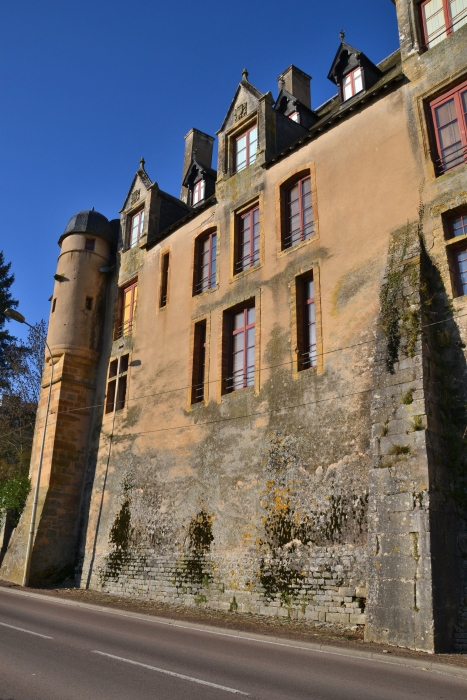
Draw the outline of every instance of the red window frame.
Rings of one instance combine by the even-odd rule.
[[[193,185],[192,196],[192,205],[198,204],[200,202],[204,199],[205,191],[205,182],[203,178]]]
[[[237,215],[237,233],[236,256],[234,269],[235,275],[250,267],[257,265],[260,260],[260,228],[259,205],[256,205],[246,212]]]
[[[297,123],[299,123],[299,114],[297,110],[294,111],[287,115],[288,117],[288,118]]]
[[[131,334],[133,330],[138,292],[138,280],[120,289],[120,298],[119,302],[120,306],[119,311],[119,324],[116,329],[115,335],[115,339],[117,339]],[[128,294],[129,296],[129,304],[125,304],[125,303]],[[128,307],[128,314],[126,314],[126,310]]]
[[[467,235],[467,211],[458,216],[452,217],[449,223],[450,225],[450,238],[455,238],[461,236]]]
[[[463,246],[465,247],[458,248],[454,251],[456,268],[456,281],[458,289],[458,295],[461,296],[467,295],[467,247]]]
[[[254,385],[255,372],[256,338],[256,311],[254,305],[249,305],[231,312],[231,342],[229,376],[227,383],[227,391],[232,392],[240,390]]]
[[[357,94],[355,83],[355,72],[360,71],[361,76],[362,88],[357,92],[361,92],[364,88],[364,76],[363,67],[359,66],[353,70],[349,73],[343,77],[341,86],[342,94],[342,101],[346,101]],[[350,77],[351,90],[352,94],[348,97],[345,97],[344,86],[345,80]]]
[[[438,154],[437,152],[438,157],[435,161],[435,166],[438,174],[442,174],[466,162],[467,162],[467,80],[465,82],[434,100],[430,104],[430,108],[432,121]],[[440,131],[455,123],[458,125],[460,140],[453,145],[461,144],[452,154],[445,156],[442,153],[452,146],[448,146],[443,150],[440,138]],[[437,109],[453,100],[456,118],[449,123],[438,126]],[[464,108],[462,97],[466,103]]]
[[[195,285],[194,293],[199,294],[215,286],[216,284],[217,260],[217,231],[214,230],[199,238],[198,245],[198,268],[197,281]]]
[[[134,247],[139,241],[144,227],[145,209],[143,208],[134,214],[129,218],[129,228],[127,238],[127,249]],[[136,223],[137,234],[135,240],[133,237],[133,231]]]
[[[455,24],[453,24],[451,13],[451,3],[447,0],[441,0],[442,2],[445,27],[439,30],[439,34],[431,38],[432,41],[441,37],[444,32],[446,33],[446,37],[451,35],[455,29]],[[420,3],[420,10],[421,25],[423,30],[424,48],[429,49],[429,45],[430,37],[428,37],[427,28],[425,18],[424,7],[432,0],[425,0]]]
[[[287,249],[292,247],[303,241],[313,237],[314,233],[313,202],[311,175],[308,174],[296,181],[286,189],[285,234],[282,241],[283,249]],[[295,187],[297,189],[298,197],[293,199]],[[295,222],[298,216],[299,228],[295,227]],[[307,221],[308,215],[311,215],[311,220]],[[306,190],[307,183],[309,183],[309,190]]]
[[[255,161],[258,141],[258,128],[256,123],[248,129],[244,131],[235,138],[234,169],[236,173],[246,168]],[[239,167],[238,158],[239,151],[238,150],[238,141],[245,136],[245,163]],[[253,153],[251,153],[251,147],[249,135],[254,130],[256,130],[256,139],[252,142],[257,145]]]

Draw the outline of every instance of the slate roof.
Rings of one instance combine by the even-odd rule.
[[[64,231],[59,240],[60,246],[65,237],[77,233],[88,233],[105,239],[115,245],[117,241],[114,230],[106,217],[93,209],[81,211],[71,217]]]

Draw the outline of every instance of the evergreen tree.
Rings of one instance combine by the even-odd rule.
[[[9,352],[14,344],[16,339],[4,328],[6,318],[3,313],[7,307],[18,307],[18,301],[11,296],[10,289],[14,279],[14,275],[10,273],[11,263],[5,263],[4,254],[0,250],[0,392],[8,387],[9,378],[9,374],[8,370],[10,365],[8,357]]]

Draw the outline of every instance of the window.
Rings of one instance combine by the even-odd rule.
[[[88,251],[94,251],[95,247],[95,239],[91,238],[86,238],[85,243],[85,250]]]
[[[206,320],[195,323],[194,336],[193,363],[191,395],[191,403],[195,404],[203,401],[205,396],[206,366]]]
[[[465,211],[449,218],[446,222],[446,237],[448,240],[448,258],[450,262],[450,268],[452,276],[453,288],[453,292],[454,296],[460,296],[467,295],[467,212]]]
[[[194,184],[192,194],[192,205],[196,204],[203,200],[205,195],[205,183],[204,179]]]
[[[296,285],[297,327],[298,370],[303,370],[317,366],[317,347],[316,324],[315,287],[312,273],[297,278]]]
[[[462,26],[467,23],[467,0],[427,0],[421,4],[422,21],[424,32],[425,48],[431,48],[440,42]]]
[[[235,145],[235,171],[238,172],[250,165],[255,161],[257,148],[257,125],[251,128],[236,138]]]
[[[127,385],[127,381],[129,362],[129,355],[127,354],[118,359],[112,360],[109,365],[107,389],[106,397],[105,410],[106,415],[116,410],[120,410],[124,408],[126,401]]]
[[[224,328],[228,343],[227,348],[227,361],[224,365],[224,388],[225,392],[237,391],[254,385],[255,359],[255,307],[251,304],[226,313]]]
[[[452,229],[452,233],[453,237],[455,237],[467,235],[467,213],[453,219],[451,223]]]
[[[167,306],[168,294],[168,281],[169,271],[170,255],[168,251],[162,256],[161,277],[160,300],[160,308]]]
[[[120,338],[131,334],[133,330],[136,308],[138,292],[138,283],[135,282],[120,290],[120,303],[119,324],[116,331],[115,337]]]
[[[313,208],[312,203],[311,178],[308,174],[286,190],[286,195],[285,228],[283,238],[283,249],[289,248],[314,236]]]
[[[194,294],[198,294],[207,290],[215,286],[216,282],[217,252],[217,237],[216,230],[196,240],[195,253],[196,258],[195,263],[195,277]]]
[[[236,230],[235,260],[234,271],[236,274],[259,263],[260,257],[260,233],[259,206],[256,206],[245,213],[237,216],[236,223],[237,232]]]
[[[467,82],[466,82],[430,103],[438,153],[438,158],[435,163],[437,171],[441,174],[467,161]]]
[[[91,297],[86,297],[85,304],[86,311],[87,310],[92,310],[93,304],[93,298]]]
[[[127,247],[130,248],[134,247],[138,242],[143,231],[145,214],[144,209],[142,209],[131,217],[130,221],[129,232],[127,243]]]
[[[462,249],[456,251],[457,273],[458,278],[457,280],[458,286],[458,291],[459,295],[467,295],[467,248],[463,247]]]
[[[56,308],[56,303],[57,299],[55,298],[54,297],[52,304],[52,313],[54,313]]]
[[[292,121],[299,122],[299,115],[298,111],[295,111],[288,115],[288,118],[292,120]]]
[[[342,97],[344,101],[350,98],[359,92],[363,90],[363,78],[362,69],[359,67],[350,73],[343,79],[342,86]]]

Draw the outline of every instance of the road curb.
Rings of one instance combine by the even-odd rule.
[[[245,640],[290,647],[358,659],[369,660],[380,663],[403,666],[427,670],[467,680],[467,668],[459,667],[426,660],[384,655],[384,654],[340,647],[335,647],[331,645],[291,640],[285,638],[236,630],[209,625],[160,617],[154,615],[127,611],[115,608],[56,597],[33,592],[4,587],[0,587],[0,593],[5,592],[19,596],[36,598],[49,602],[77,607],[132,618],[170,626],[196,630],[224,636],[237,637]]]

